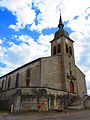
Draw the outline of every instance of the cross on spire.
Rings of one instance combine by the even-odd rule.
[[[60,14],[59,25],[58,26],[60,30],[62,30],[64,26],[63,22],[62,24],[61,12]]]

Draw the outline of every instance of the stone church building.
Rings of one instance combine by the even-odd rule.
[[[64,30],[61,15],[60,16],[59,24],[58,26],[59,30],[55,32],[54,39],[50,41],[51,45],[51,55],[52,56],[39,58],[20,67],[1,77],[0,78],[0,102],[3,103],[3,101],[7,103],[8,103],[9,108],[13,106],[14,111],[18,111],[35,110],[41,110],[45,111],[57,109],[64,108],[68,106],[73,103],[75,99],[80,98],[88,94],[87,93],[86,86],[85,77],[84,73],[75,65],[74,49],[73,45],[74,41],[70,38],[68,32]]]

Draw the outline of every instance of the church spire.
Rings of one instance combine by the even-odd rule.
[[[59,25],[58,26],[60,30],[62,30],[64,26],[63,22],[62,24],[61,12],[60,14]]]

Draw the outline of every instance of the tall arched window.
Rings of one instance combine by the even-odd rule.
[[[27,69],[26,74],[26,87],[29,87],[30,79],[30,69],[31,68]]]
[[[72,48],[70,46],[69,49],[70,55],[72,55]]]
[[[58,53],[62,52],[61,51],[61,47],[59,43],[58,45]]]
[[[16,77],[16,81],[15,88],[18,88],[19,78],[19,73],[17,73]]]
[[[26,74],[26,78],[29,78],[30,76],[30,69],[31,68],[27,69]]]
[[[53,55],[56,55],[56,46],[54,46],[53,51]]]
[[[9,77],[8,80],[8,85],[7,89],[10,89],[11,77]]]
[[[2,86],[1,90],[3,90],[4,82],[4,80],[2,80]]]
[[[68,45],[66,43],[66,51],[68,54]]]

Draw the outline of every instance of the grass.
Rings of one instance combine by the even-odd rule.
[[[7,111],[0,111],[0,114],[9,114],[9,112]]]

